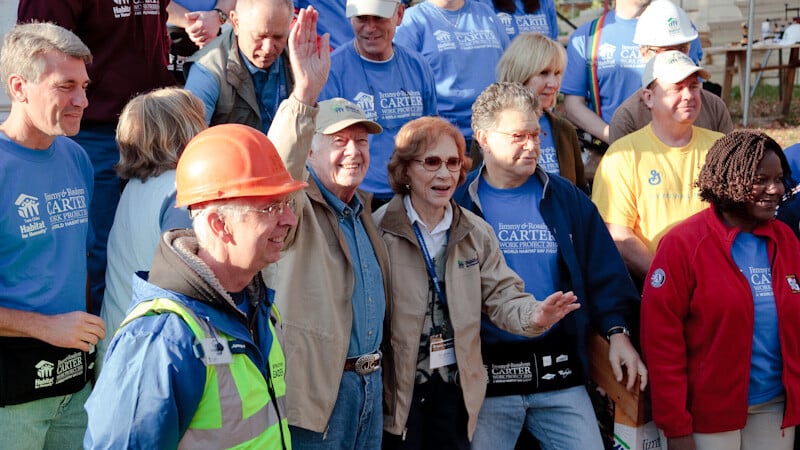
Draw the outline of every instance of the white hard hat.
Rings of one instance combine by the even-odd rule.
[[[687,14],[684,10],[669,0],[653,0],[639,17],[636,27],[633,42],[640,46],[645,45],[663,47],[687,43],[696,39],[698,34]]]
[[[800,24],[794,23],[785,29],[782,38],[779,42],[779,44],[784,45],[792,45],[796,43],[800,42]]]

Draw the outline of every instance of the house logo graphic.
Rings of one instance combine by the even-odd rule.
[[[35,380],[35,388],[37,389],[52,386],[54,382],[53,373],[54,368],[54,364],[46,360],[41,360],[35,365],[37,377]]]
[[[367,93],[363,92],[359,92],[354,98],[354,102],[369,116],[369,113],[374,111],[374,97]]]
[[[38,198],[24,193],[21,193],[14,202],[17,208],[18,216],[23,219],[23,223],[19,225],[21,237],[24,239],[46,233],[47,229],[45,222],[41,219],[39,211],[40,202]]]
[[[37,197],[31,196],[23,193],[18,196],[14,203],[18,208],[18,215],[24,219],[31,219],[39,216],[39,201]]]

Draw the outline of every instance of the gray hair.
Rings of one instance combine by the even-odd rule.
[[[210,235],[208,226],[206,226],[207,216],[212,213],[216,213],[224,219],[230,218],[238,220],[245,214],[250,206],[245,198],[230,198],[206,203],[199,208],[194,208],[190,207],[190,214],[192,221],[192,227],[195,233],[198,244],[201,248],[208,248]]]
[[[472,127],[474,134],[481,130],[490,130],[497,127],[496,121],[498,114],[505,110],[513,110],[525,113],[533,113],[539,116],[539,110],[538,101],[535,93],[518,82],[500,82],[492,84],[481,93],[473,104],[472,109]]]
[[[7,81],[12,74],[17,74],[26,80],[32,82],[38,82],[45,69],[44,53],[51,51],[57,51],[69,57],[78,58],[88,65],[92,60],[91,50],[72,32],[53,23],[39,22],[33,22],[25,24],[18,24],[5,35],[0,53],[0,72],[6,92],[10,98],[11,94]]]

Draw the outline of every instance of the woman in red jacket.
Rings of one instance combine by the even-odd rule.
[[[772,218],[787,188],[790,169],[779,144],[761,132],[742,130],[725,135],[712,146],[696,183],[702,199],[712,206],[672,228],[659,244],[643,294],[641,327],[643,352],[650,370],[653,418],[668,439],[669,450],[688,449],[792,449],[795,425],[800,423],[800,280],[800,244],[788,226]]]

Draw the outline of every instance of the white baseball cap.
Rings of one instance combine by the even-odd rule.
[[[386,18],[391,18],[394,14],[400,3],[400,0],[347,0],[346,5],[346,17],[363,16],[376,16]]]
[[[670,50],[658,54],[649,60],[645,67],[642,79],[642,87],[646,89],[656,79],[669,83],[678,83],[682,81],[692,74],[697,74],[702,78],[706,80],[710,79],[709,73],[703,68],[695,64],[688,56],[681,52],[676,50]]]

